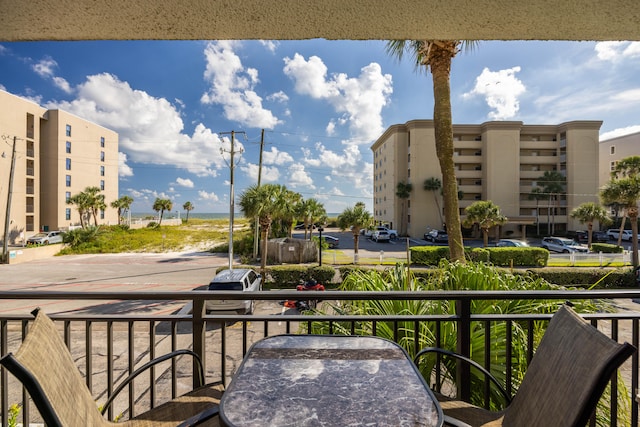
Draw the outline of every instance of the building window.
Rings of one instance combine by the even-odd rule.
[[[100,182],[100,188],[103,192],[105,188],[105,182],[106,181],[102,180]]]
[[[66,158],[66,170],[71,170],[71,160],[70,158]]]
[[[106,138],[102,137],[100,139],[100,145],[103,149],[105,146],[105,139]]]
[[[610,171],[614,171],[617,163],[616,161],[612,161],[611,163],[610,161]]]
[[[71,125],[67,124],[66,127],[66,135],[67,137],[71,137]]]
[[[105,217],[105,212],[102,208],[100,211],[100,219],[104,219]]]
[[[66,182],[66,187],[71,187],[71,175],[67,175],[65,176]]]
[[[613,155],[615,154],[615,146],[611,146],[610,149],[610,154]]]
[[[105,158],[105,154],[104,151],[101,151],[100,154],[100,161],[104,162]]]
[[[71,143],[70,141],[66,141],[66,152],[67,154],[71,154]]]
[[[65,202],[69,202],[69,201],[71,198],[71,192],[66,192],[65,195]]]
[[[71,221],[71,210],[70,208],[66,208],[65,211],[65,219],[69,221],[70,219]]]
[[[105,176],[105,168],[104,166],[100,166],[100,176]]]

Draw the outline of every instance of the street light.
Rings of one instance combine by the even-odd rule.
[[[323,242],[322,237],[323,227],[321,226],[318,227],[319,235],[319,266],[322,266],[322,246]]]

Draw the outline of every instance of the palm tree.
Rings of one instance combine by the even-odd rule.
[[[189,216],[189,212],[195,208],[193,204],[189,201],[188,201],[183,204],[183,208],[186,212],[186,222],[188,223]]]
[[[588,247],[591,248],[592,240],[593,221],[598,221],[601,225],[605,225],[611,223],[611,220],[605,208],[593,202],[586,202],[573,209],[569,216],[578,219],[582,224],[587,223],[588,241]]]
[[[538,184],[540,184],[542,188],[542,193],[548,194],[549,201],[549,205],[548,209],[551,209],[550,218],[551,216],[551,223],[550,228],[552,236],[555,232],[555,208],[558,195],[565,192],[566,176],[557,171],[553,170],[554,171],[545,171],[543,175],[537,179]],[[549,231],[549,224],[548,229]]]
[[[475,42],[455,40],[392,40],[387,42],[387,53],[401,60],[405,51],[411,55],[418,70],[430,70],[433,78],[434,112],[433,118],[435,134],[436,152],[440,165],[442,180],[445,219],[449,240],[450,258],[465,263],[458,198],[458,192],[453,155],[453,136],[450,91],[450,72],[452,60],[462,47],[472,47]]]
[[[529,200],[536,200],[536,225],[537,229],[536,234],[538,236],[540,235],[540,231],[539,210],[539,201],[547,197],[544,193],[541,188],[536,186],[532,190],[528,197]]]
[[[80,217],[80,223],[82,228],[85,228],[85,220],[88,222],[90,218],[91,209],[90,202],[88,196],[85,192],[81,192],[74,195],[69,198],[66,203],[71,205],[75,205]]]
[[[477,224],[482,231],[483,237],[483,246],[488,247],[488,233],[489,229],[495,226],[504,224],[508,221],[507,217],[501,214],[499,206],[495,205],[492,201],[478,201],[465,208],[466,217],[463,223],[465,226],[470,227]]]
[[[441,180],[435,177],[432,177],[425,180],[423,185],[423,189],[427,191],[432,191],[435,203],[438,213],[440,220],[440,227],[444,222],[442,216],[442,211],[440,207],[437,193],[442,189],[442,184]]]
[[[361,229],[365,229],[371,226],[373,222],[373,217],[366,209],[364,203],[359,202],[352,208],[347,208],[337,217],[337,225],[343,231],[350,228],[352,232],[354,240],[354,263],[358,264],[358,244]]]
[[[638,254],[638,201],[640,198],[640,177],[628,177],[624,178],[611,180],[601,188],[600,193],[603,200],[608,201],[616,200],[624,207],[631,222],[632,238],[632,263],[635,268],[639,265]]]
[[[408,226],[408,218],[407,214],[406,201],[410,196],[413,187],[411,183],[402,181],[397,184],[396,191],[396,196],[401,199],[400,231],[400,235],[406,235]]]
[[[116,200],[111,202],[111,207],[116,208],[117,210],[118,221],[118,225],[122,224],[121,223],[121,219],[124,215],[130,208],[130,207],[133,202],[133,198],[127,195],[125,195]]]
[[[302,196],[301,194],[287,189],[283,195],[284,199],[278,217],[278,219],[281,225],[281,230],[287,237],[292,238],[292,232],[293,224],[295,220],[297,212],[297,206],[302,200]]]
[[[273,219],[279,215],[284,204],[285,194],[288,190],[284,186],[275,184],[266,184],[260,186],[254,185],[246,189],[240,196],[239,205],[245,217],[250,218],[257,219],[260,227],[261,249],[261,274],[264,279],[266,272],[267,250],[267,243],[269,233]]]
[[[316,198],[310,198],[312,199],[307,199],[298,204],[298,213],[299,217],[303,219],[305,232],[305,239],[307,239],[307,230],[312,234],[313,225],[317,220],[326,215],[326,211],[323,205]]]
[[[153,210],[160,213],[158,226],[161,226],[161,224],[163,217],[164,211],[171,211],[173,206],[173,202],[169,199],[165,199],[157,198],[156,199],[153,205]]]

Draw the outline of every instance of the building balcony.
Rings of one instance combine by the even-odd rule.
[[[520,164],[530,164],[551,165],[555,165],[559,163],[559,156],[542,156],[540,155],[536,156],[534,155],[530,156],[526,156],[520,155]]]
[[[281,334],[312,333],[311,325],[324,324],[328,333],[362,333],[363,328],[376,335],[383,330],[396,341],[414,336],[422,324],[430,324],[441,330],[453,327],[457,332],[457,348],[463,353],[469,349],[472,331],[485,330],[484,326],[503,322],[506,328],[517,322],[528,334],[527,342],[532,343],[537,330],[534,323],[548,320],[551,315],[521,313],[516,315],[474,313],[471,308],[480,300],[555,300],[559,301],[588,299],[627,301],[640,298],[640,291],[574,291],[494,292],[465,291],[319,292],[304,292],[308,299],[318,298],[324,301],[369,300],[449,300],[457,306],[455,314],[404,315],[386,316],[317,314],[313,315],[283,314],[274,302],[301,298],[298,291],[264,291],[251,294],[227,291],[214,293],[206,291],[172,292],[64,292],[0,291],[0,300],[4,307],[19,302],[26,314],[0,314],[0,344],[2,354],[16,350],[24,338],[31,317],[27,308],[39,305],[46,310],[47,301],[62,300],[86,301],[86,309],[50,315],[57,324],[98,405],[118,380],[150,358],[180,348],[188,348],[200,355],[205,364],[206,382],[220,381],[227,385],[251,344],[264,337]],[[172,392],[188,386],[193,381],[190,361],[154,371],[149,377],[139,377],[127,396],[117,403],[110,416],[142,412],[140,406],[163,399],[169,399]],[[606,312],[583,315],[614,339],[632,342],[637,348],[639,339],[640,313],[632,311],[614,313]],[[22,403],[23,424],[39,422],[39,415],[30,402],[24,400],[22,386],[3,370],[0,394],[3,410],[7,412],[8,404]],[[256,299],[258,309],[254,315],[205,314],[205,301],[218,298],[227,300]],[[638,387],[638,353],[620,370],[631,391]],[[631,407],[632,425],[638,425],[638,408],[633,402],[633,391],[619,397]],[[170,307],[177,303],[184,307],[180,310],[159,310],[165,314],[148,314],[144,307]],[[121,310],[134,306],[141,308],[136,314],[122,315]],[[507,372],[507,389],[513,388],[511,375]],[[487,337],[474,342],[491,344],[491,338]],[[408,351],[412,354],[416,350],[410,345]]]

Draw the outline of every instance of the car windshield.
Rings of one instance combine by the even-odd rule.
[[[566,245],[573,245],[576,243],[572,240],[568,239],[557,239],[559,240],[561,244]]]
[[[209,290],[227,290],[232,291],[239,290],[243,290],[243,288],[242,283],[238,282],[219,282],[217,283],[211,283],[209,286]]]

